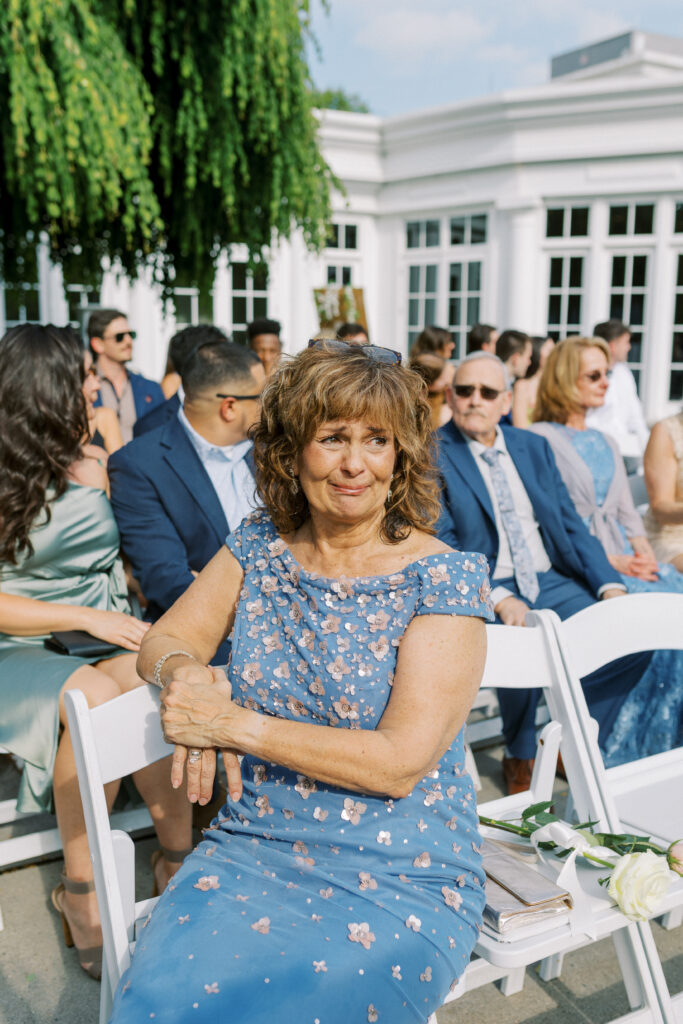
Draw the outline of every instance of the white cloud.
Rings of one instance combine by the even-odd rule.
[[[469,47],[486,39],[491,34],[491,26],[469,12],[455,11],[438,0],[428,0],[417,11],[412,3],[406,2],[391,4],[380,1],[365,9],[365,16],[354,36],[355,45],[400,60],[410,60],[415,63],[425,61],[431,62],[447,60],[465,52]]]

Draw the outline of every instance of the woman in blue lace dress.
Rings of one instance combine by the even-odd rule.
[[[463,724],[482,675],[485,651],[483,620],[492,618],[484,557],[452,551],[433,536],[438,510],[436,483],[429,459],[430,414],[421,380],[382,349],[321,343],[285,364],[268,385],[254,447],[260,493],[267,510],[247,518],[180,601],[149,631],[139,662],[141,674],[162,684],[165,734],[177,744],[173,780],[179,785],[186,770],[190,798],[209,791],[212,772],[204,767],[213,747],[243,751],[242,781],[228,764],[229,800],[163,896],[140,939],[115,1001],[113,1021],[214,1022],[416,1022],[425,1021],[466,967],[477,935],[484,900],[474,791],[464,766]],[[233,646],[228,678],[203,666],[230,630]]]
[[[632,499],[624,466],[617,445],[608,435],[586,427],[586,412],[603,404],[608,385],[609,352],[605,343],[598,338],[571,338],[560,343],[548,359],[541,381],[532,429],[550,442],[561,474],[579,514],[593,534],[602,542],[611,563],[620,572],[627,592],[683,592],[683,575],[671,563],[658,564]],[[683,651],[656,651],[643,677],[626,701],[605,745],[606,765],[618,764],[673,748],[683,743]]]

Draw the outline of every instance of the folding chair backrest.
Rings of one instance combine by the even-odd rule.
[[[93,709],[89,708],[84,694],[78,690],[66,691],[65,700],[83,806],[103,933],[103,995],[107,986],[113,990],[130,960],[129,943],[132,939],[135,913],[133,874],[133,842],[125,833],[111,831],[104,792],[106,783],[130,774],[169,755],[173,748],[164,741],[159,714],[159,689],[147,684]]]

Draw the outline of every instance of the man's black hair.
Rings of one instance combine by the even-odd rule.
[[[251,372],[252,367],[261,365],[255,354],[242,345],[227,341],[208,341],[193,350],[180,373],[186,400],[190,403],[211,389],[215,391],[228,392],[234,387],[247,390],[251,394],[256,384]]]

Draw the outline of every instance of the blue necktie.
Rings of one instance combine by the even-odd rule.
[[[512,494],[505,473],[498,460],[502,453],[496,449],[492,448],[482,453],[481,457],[489,465],[492,484],[500,514],[507,537],[512,557],[515,578],[520,594],[532,604],[536,601],[539,593],[539,586],[530,551],[524,538],[521,522],[515,509]]]

